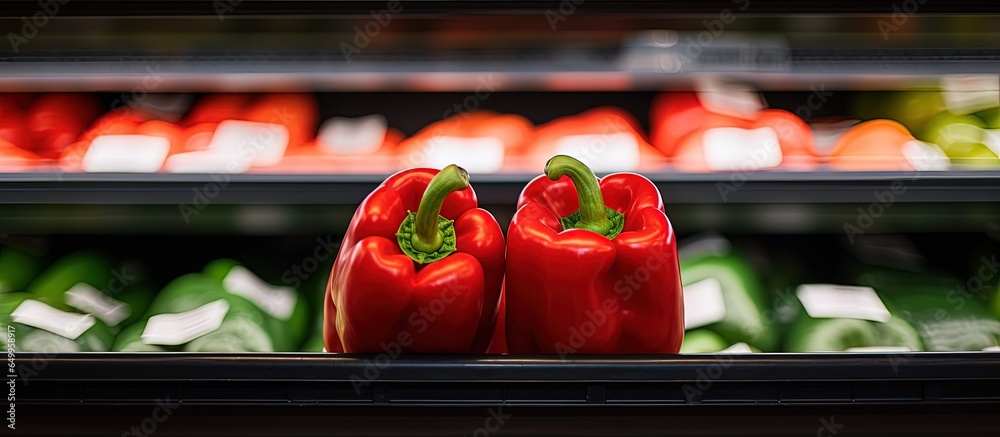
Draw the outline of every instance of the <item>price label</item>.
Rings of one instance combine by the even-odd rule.
[[[948,157],[940,147],[935,144],[918,141],[909,141],[903,145],[902,153],[909,164],[915,169],[921,171],[942,171],[947,170],[950,166],[950,161]]]
[[[620,132],[601,135],[577,135],[565,136],[556,141],[556,154],[571,156],[581,161],[597,173],[607,173],[619,171],[633,171],[637,169],[640,163],[639,143],[633,134],[626,132]]]
[[[984,129],[983,141],[986,146],[995,154],[1000,158],[1000,129]]]
[[[716,79],[706,79],[699,82],[697,96],[700,103],[707,110],[714,113],[746,119],[752,119],[766,106],[761,94],[748,85],[724,82]]]
[[[93,139],[82,160],[82,169],[87,172],[114,172],[147,173],[157,172],[162,167],[170,149],[170,142],[164,137],[145,135],[103,135]]]
[[[186,312],[167,314],[161,314],[150,317],[141,336],[143,343],[149,345],[180,345],[188,342],[219,329],[229,309],[229,303],[224,300],[220,299]]]
[[[384,116],[376,114],[357,118],[334,117],[328,120],[321,126],[318,137],[319,144],[324,152],[332,154],[371,154],[377,152],[383,145],[388,128],[388,123]]]
[[[797,287],[796,294],[810,317],[815,318],[848,318],[866,320],[885,323],[892,319],[889,311],[873,289],[869,287],[835,285],[829,284],[804,284]]]
[[[723,321],[726,315],[726,310],[721,282],[716,278],[707,278],[683,287],[684,303],[685,331]]]
[[[92,314],[109,326],[114,327],[129,317],[131,313],[129,305],[125,303],[110,297],[88,284],[84,283],[78,283],[66,292],[64,297],[67,305],[78,309],[86,313]]]
[[[756,170],[776,167],[781,164],[783,157],[777,134],[773,128],[764,127],[756,129],[726,128],[715,128],[706,130],[703,135],[704,157],[707,165],[711,170],[720,171]]]
[[[272,316],[280,320],[288,320],[294,311],[297,297],[293,289],[286,287],[275,287],[265,282],[243,266],[234,266],[226,276],[223,281],[224,288],[231,293],[245,298],[256,304],[260,308]]]
[[[249,166],[269,166],[278,164],[283,157],[289,141],[289,133],[285,125],[232,120],[226,120],[219,124],[209,144],[209,150],[215,151],[239,160],[249,161]]]
[[[18,323],[44,330],[68,339],[74,340],[92,327],[96,322],[94,316],[87,314],[78,314],[62,311],[36,300],[29,299],[22,302],[11,314],[12,321]]]
[[[465,137],[437,136],[430,139],[424,146],[425,158],[424,165],[433,168],[442,168],[450,164],[456,164],[471,173],[495,173],[501,169],[505,154],[504,145],[499,139],[492,137]]]
[[[748,354],[753,352],[749,345],[743,342],[738,343],[734,344],[727,348],[716,353],[731,354]]]
[[[989,75],[959,75],[943,76],[942,81],[943,97],[948,110],[957,114],[967,114],[1000,106],[1000,75],[993,74]]]

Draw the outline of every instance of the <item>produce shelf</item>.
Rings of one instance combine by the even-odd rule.
[[[0,174],[0,204],[173,204],[191,202],[196,190],[218,193],[209,200],[219,204],[251,204],[358,205],[387,175],[344,175],[200,174],[113,174],[39,172]],[[889,190],[897,180],[906,193],[895,197],[894,202],[909,203],[936,202],[1000,202],[1000,171],[984,170],[979,171],[911,172],[782,172],[768,171],[725,173],[642,172],[657,185],[666,204],[778,203],[783,204],[812,203],[869,203],[876,200],[872,193]],[[522,174],[475,174],[472,179],[482,204],[513,204],[523,187],[536,175]]]
[[[110,0],[79,0],[62,6],[64,13],[73,16],[215,16],[222,10],[235,16],[251,16],[310,15],[314,14],[367,15],[373,7],[385,7],[386,1],[332,0],[248,0],[224,2],[224,6],[218,6],[211,0],[145,0],[128,2],[124,5]],[[560,7],[560,0],[405,0],[404,14],[504,13],[547,10]],[[643,0],[588,0],[572,3],[585,13],[695,13],[714,12],[740,2],[726,0],[673,0],[665,1]],[[754,0],[752,9],[758,13],[880,13],[891,13],[894,2],[886,0],[875,1],[805,2],[790,0]],[[921,3],[918,9],[920,13],[968,13],[1000,11],[992,2],[955,1],[925,4]],[[29,11],[37,11],[37,2],[30,0],[13,0],[3,15],[15,17]]]
[[[788,354],[580,357],[563,360],[556,356],[425,356],[280,354],[258,355],[123,354],[17,355],[20,363],[39,363],[45,367],[18,388],[20,420],[27,429],[48,427],[36,413],[65,412],[82,419],[81,433],[141,422],[152,406],[170,405],[178,416],[163,423],[163,435],[188,435],[195,430],[210,435],[260,435],[287,425],[287,435],[314,435],[326,427],[327,436],[392,432],[401,435],[430,435],[436,432],[473,433],[492,412],[510,415],[510,426],[500,426],[500,435],[528,435],[541,432],[595,434],[615,424],[625,436],[695,432],[716,435],[733,426],[723,419],[739,420],[748,435],[786,435],[824,427],[820,420],[842,424],[858,434],[911,430],[919,434],[947,429],[984,435],[992,426],[990,411],[1000,405],[1000,353],[854,354]],[[233,414],[258,416],[220,425],[205,422]]]
[[[432,50],[429,55],[359,53],[348,58],[335,46],[325,51],[285,52],[230,52],[183,55],[139,55],[124,53],[25,53],[0,56],[0,91],[129,91],[137,87],[147,89],[155,78],[156,92],[229,91],[296,91],[304,89],[332,91],[479,91],[488,77],[491,91],[559,91],[571,86],[574,91],[623,91],[695,88],[706,72],[724,76],[728,79],[750,84],[761,90],[801,90],[822,84],[826,90],[871,89],[890,90],[935,89],[941,86],[941,76],[957,74],[995,74],[1000,64],[1000,49],[994,47],[957,49],[923,48],[841,49],[819,48],[756,47],[748,45],[739,48],[706,46],[706,55],[689,59],[680,50],[610,50],[603,47],[572,50],[520,50],[516,51],[490,50],[442,54]],[[733,55],[735,49],[754,54],[755,62],[731,63],[718,59]],[[341,39],[349,42],[352,35],[346,33]]]

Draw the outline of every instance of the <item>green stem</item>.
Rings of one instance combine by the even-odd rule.
[[[580,161],[572,157],[564,155],[556,155],[548,161],[545,168],[545,173],[549,179],[556,180],[565,175],[571,179],[575,186],[578,193],[580,218],[573,227],[588,230],[604,235],[608,235],[614,225],[608,215],[596,176],[592,170]]]
[[[444,234],[439,225],[440,210],[447,196],[453,192],[469,188],[469,173],[462,168],[452,164],[444,168],[431,180],[426,189],[417,210],[413,232],[410,241],[414,250],[426,253],[432,253],[438,251],[444,243]]]

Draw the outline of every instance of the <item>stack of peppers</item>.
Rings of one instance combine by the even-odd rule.
[[[466,171],[451,164],[442,170],[412,169],[391,176],[359,206],[346,235],[326,289],[324,343],[329,352],[519,353],[552,354],[595,353],[678,353],[684,333],[683,300],[675,237],[658,190],[649,180],[637,174],[621,173],[598,179],[585,164],[564,154],[547,161],[544,175],[531,181],[522,193],[505,242],[500,226],[489,212],[479,208]]]

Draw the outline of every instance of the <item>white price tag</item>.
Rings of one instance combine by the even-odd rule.
[[[738,343],[734,344],[723,350],[716,353],[733,354],[748,354],[753,352],[749,345],[743,342]]]
[[[232,174],[244,173],[250,168],[250,161],[246,159],[226,153],[209,150],[174,154],[167,159],[164,167],[166,171],[174,173],[206,173],[219,174],[223,173]]]
[[[683,287],[684,303],[685,331],[712,324],[723,320],[726,315],[726,310],[721,282],[716,278],[707,278]]]
[[[150,173],[159,171],[169,153],[170,147],[169,140],[163,137],[146,135],[102,135],[93,139],[82,160],[82,169],[87,172],[115,172]]]
[[[84,283],[78,283],[65,292],[65,300],[67,305],[78,309],[86,313],[92,314],[104,322],[110,327],[114,327],[126,319],[132,314],[129,305],[125,303],[110,297],[88,284]]]
[[[251,166],[271,166],[279,163],[283,157],[289,141],[289,134],[287,129],[284,125],[233,120],[226,120],[219,124],[207,149],[220,152],[240,160],[247,160]]]
[[[910,348],[903,346],[869,346],[865,347],[854,347],[845,349],[846,352],[861,353],[875,353],[898,352],[913,352]]]
[[[685,240],[678,244],[678,258],[685,260],[691,260],[709,256],[720,257],[724,256],[731,251],[731,244],[725,237],[710,234]]]
[[[252,302],[272,316],[280,320],[288,320],[294,311],[297,298],[294,290],[288,287],[276,287],[265,282],[243,266],[234,266],[223,280],[223,285],[228,292],[246,298]]]
[[[947,170],[950,166],[950,161],[948,157],[938,145],[915,140],[907,142],[903,146],[902,153],[909,164],[915,169],[919,171],[942,171]]]
[[[705,131],[703,135],[704,157],[707,165],[711,170],[720,171],[756,170],[776,167],[781,164],[783,157],[777,134],[773,128],[764,127],[756,129],[726,128],[715,128]]]
[[[994,74],[987,75],[961,75],[943,76],[942,81],[943,97],[948,110],[957,114],[967,114],[1000,106],[1000,75]]]
[[[859,123],[859,120],[846,120],[834,123],[827,123],[821,122],[809,124],[814,140],[815,149],[822,154],[826,155],[833,151],[838,140],[855,125]]]
[[[76,339],[96,323],[94,316],[87,314],[77,314],[59,310],[37,300],[30,299],[22,302],[11,315],[12,321],[44,330],[71,340]]]
[[[388,128],[387,119],[381,115],[375,114],[367,116],[354,118],[336,117],[330,119],[323,123],[318,134],[318,144],[324,152],[332,154],[369,154],[377,152],[383,145]]]
[[[866,320],[885,323],[892,319],[889,311],[873,289],[869,287],[836,285],[828,284],[804,284],[797,287],[796,294],[810,317],[815,318],[848,318]]]
[[[992,152],[998,156],[1000,156],[1000,129],[985,129],[983,137],[983,142]]]
[[[462,137],[438,136],[432,138],[426,143],[424,151],[426,155],[424,165],[433,168],[442,168],[451,164],[456,164],[471,173],[496,173],[502,166],[505,154],[504,146],[501,140],[493,137]]]
[[[218,329],[229,310],[229,304],[224,300],[220,299],[186,312],[169,314],[161,314],[150,317],[141,336],[143,343],[147,345],[178,345],[186,343]]]
[[[714,79],[699,80],[697,96],[700,103],[707,110],[714,113],[748,119],[754,118],[759,112],[765,108],[765,103],[761,94],[751,87],[747,85],[735,83],[728,83]]]
[[[556,144],[556,154],[568,155],[581,161],[597,173],[606,173],[620,171],[633,171],[637,169],[640,163],[640,156],[639,145],[634,135],[630,133],[620,132],[601,135],[572,135],[559,138]]]

